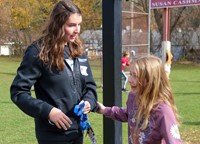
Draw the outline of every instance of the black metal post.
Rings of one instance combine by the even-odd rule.
[[[104,105],[109,106],[121,106],[122,104],[121,82],[121,54],[122,50],[121,49],[122,43],[121,32],[122,30],[121,25],[122,21],[121,10],[122,12],[121,4],[121,0],[103,0],[103,54],[103,101]],[[122,125],[121,123],[104,117],[103,122],[103,126],[104,144],[122,144]]]

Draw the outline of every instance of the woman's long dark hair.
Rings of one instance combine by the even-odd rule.
[[[55,5],[51,14],[47,25],[43,31],[42,35],[39,39],[38,42],[39,46],[41,49],[39,54],[39,58],[46,64],[47,64],[50,69],[53,67],[59,70],[63,70],[64,68],[64,56],[63,58],[64,53],[65,37],[65,32],[64,30],[66,21],[69,19],[70,15],[74,14],[76,13],[81,15],[81,11],[80,10],[75,4],[68,0],[62,0]],[[78,36],[74,42],[69,42],[68,44],[70,55],[72,58],[80,56],[83,52],[83,49],[82,44],[79,38]]]

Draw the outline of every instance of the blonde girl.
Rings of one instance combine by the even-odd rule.
[[[180,123],[179,116],[175,105],[173,93],[162,63],[160,59],[154,56],[146,56],[140,58],[134,59],[132,63],[130,69],[130,73],[129,82],[132,91],[129,93],[127,102],[125,107],[119,107],[115,106],[111,107],[105,107],[103,104],[99,103],[99,113],[103,114],[107,117],[123,122],[128,122],[128,132],[129,144],[182,144],[181,140],[178,127]]]

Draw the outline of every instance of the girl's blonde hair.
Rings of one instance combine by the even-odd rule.
[[[164,69],[164,67],[161,60],[157,57],[153,56],[147,56],[135,59],[132,63],[132,67],[136,70],[136,74],[138,78],[138,85],[137,90],[136,103],[138,107],[138,109],[136,112],[136,122],[139,127],[140,122],[142,121],[141,129],[145,129],[146,128],[148,124],[148,120],[150,116],[150,113],[155,112],[157,108],[160,103],[163,102],[169,105],[172,109],[175,115],[177,122],[180,123],[179,116],[177,112],[177,109],[175,105],[174,98],[170,84]]]

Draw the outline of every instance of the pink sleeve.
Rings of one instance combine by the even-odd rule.
[[[161,105],[158,109],[158,116],[159,114],[158,122],[160,127],[160,131],[163,138],[163,140],[162,144],[180,144],[182,143],[178,127],[174,114],[172,110],[168,105],[165,104]]]
[[[105,112],[104,110],[104,115],[107,117],[112,118],[110,119],[116,120],[122,122],[127,122],[128,120],[127,108],[120,107],[114,106],[112,107],[106,107]]]
[[[130,65],[129,60],[130,59],[126,59],[126,65],[129,66]]]

